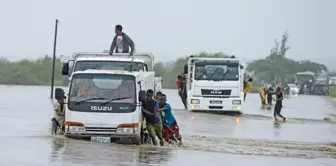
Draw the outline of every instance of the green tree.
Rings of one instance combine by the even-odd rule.
[[[285,32],[282,37],[281,44],[275,39],[275,46],[271,50],[270,55],[262,59],[259,59],[248,63],[247,70],[254,73],[254,76],[261,80],[270,81],[268,82],[275,81],[278,83],[282,82],[282,83],[286,80],[293,80],[294,76],[297,72],[310,71],[319,74],[325,71],[329,71],[325,65],[310,61],[295,61],[286,57],[286,53],[290,48],[287,43],[288,41],[288,34],[289,33]]]

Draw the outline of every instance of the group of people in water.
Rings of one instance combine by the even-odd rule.
[[[179,145],[182,145],[182,138],[179,133],[179,128],[176,120],[172,112],[172,109],[169,103],[167,103],[167,96],[161,92],[157,92],[154,100],[154,92],[152,89],[148,89],[146,95],[146,101],[142,104],[142,108],[143,106],[142,112],[145,118],[146,127],[153,144],[158,145],[156,139],[156,135],[160,142],[160,146],[164,146],[164,139],[167,143],[172,144],[174,140],[173,141],[172,137],[176,137]]]
[[[277,121],[277,117],[281,117],[285,123],[286,119],[281,113],[282,107],[282,101],[284,97],[283,93],[280,87],[277,87],[275,91],[274,90],[272,87],[267,88],[265,87],[261,88],[261,89],[259,93],[261,101],[261,105],[264,106],[269,105],[267,106],[272,106],[273,103],[272,102],[274,99],[275,103],[274,109],[274,113],[273,115],[275,120]],[[248,78],[248,81],[244,81],[244,101],[245,101],[247,94],[251,91],[253,79],[252,78]],[[273,99],[273,95],[275,95],[277,96]]]

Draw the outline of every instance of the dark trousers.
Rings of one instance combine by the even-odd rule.
[[[276,120],[277,116],[278,116],[284,119],[284,118],[281,114],[282,105],[280,104],[275,104],[274,111],[274,117]]]
[[[185,107],[186,109],[187,107],[187,96],[185,95],[181,92],[179,92],[179,96],[181,97],[181,100],[183,104]]]
[[[267,99],[267,103],[268,105],[272,105],[272,96],[269,97],[268,95]]]

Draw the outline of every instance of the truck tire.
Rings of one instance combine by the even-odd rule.
[[[91,139],[91,137],[84,137],[81,139],[88,141],[92,140]]]

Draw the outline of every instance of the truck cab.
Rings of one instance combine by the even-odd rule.
[[[195,57],[191,57],[188,61],[188,65],[187,78],[187,104],[188,110],[193,111],[202,111],[233,112],[242,113],[243,105],[243,84],[244,74],[243,67],[240,63],[240,60],[235,58],[213,58]]]
[[[154,58],[152,54],[148,53],[136,53],[132,56],[129,56],[129,54],[123,53],[116,53],[111,56],[107,53],[80,52],[77,52],[72,55],[72,59],[63,64],[62,75],[68,75],[70,81],[71,77],[71,73],[78,71],[83,71],[88,69],[109,70],[133,71],[141,71],[145,72],[149,71],[153,71],[154,63]],[[162,77],[155,77],[155,87],[153,87],[153,91],[157,92],[162,90]]]
[[[115,139],[121,142],[129,142],[137,144],[141,144],[141,134],[140,134],[142,122],[141,102],[145,102],[145,96],[146,90],[151,89],[154,85],[155,72],[135,72],[112,70],[105,70],[89,69],[84,71],[76,71],[72,73],[69,85],[65,118],[65,136],[71,138],[94,139],[99,139],[104,138]]]

